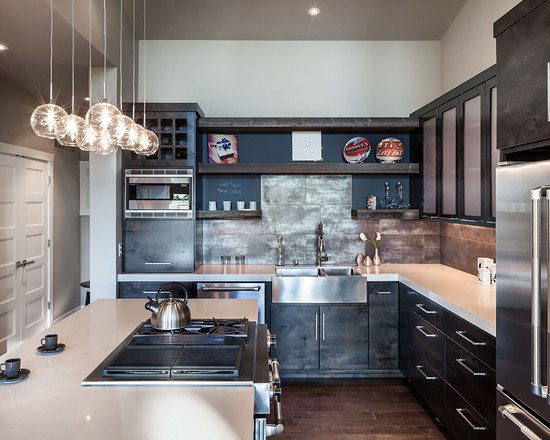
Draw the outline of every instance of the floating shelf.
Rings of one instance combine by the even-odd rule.
[[[381,209],[373,210],[361,209],[359,210],[352,210],[352,218],[360,220],[361,219],[419,219],[419,210],[415,209]]]
[[[211,132],[223,130],[236,131],[277,131],[310,130],[333,131],[358,131],[381,132],[409,132],[420,127],[419,118],[268,118],[259,118],[241,117],[239,118],[200,118],[198,126],[200,130],[207,132]]]
[[[217,219],[253,219],[262,217],[262,210],[256,210],[252,211],[248,210],[232,210],[228,211],[218,210],[214,211],[204,210],[198,210],[197,213],[197,219],[206,219],[210,220]]]
[[[417,174],[421,171],[418,163],[397,163],[391,164],[373,163],[351,164],[314,162],[316,163],[248,163],[226,164],[198,164],[197,171],[200,174],[259,174],[263,175],[270,174]]]

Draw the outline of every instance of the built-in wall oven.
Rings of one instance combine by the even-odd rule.
[[[125,218],[193,218],[193,169],[125,169]]]
[[[258,324],[265,324],[265,318],[266,314],[265,307],[265,283],[197,283],[197,298],[214,298],[237,299],[256,299],[258,302]]]

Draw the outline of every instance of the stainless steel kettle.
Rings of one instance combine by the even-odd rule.
[[[183,284],[175,282],[167,282],[158,291],[154,300],[149,297],[149,301],[145,304],[145,309],[152,311],[151,322],[151,326],[156,329],[165,331],[182,329],[190,324],[191,318],[190,310],[188,306],[188,294],[187,290]],[[182,288],[185,294],[185,301],[173,298],[171,287],[175,285]],[[170,285],[170,295],[169,299],[159,301],[159,294]]]

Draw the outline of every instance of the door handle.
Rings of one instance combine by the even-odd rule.
[[[541,318],[541,246],[540,242],[541,238],[541,198],[545,195],[550,206],[550,201],[548,192],[549,186],[542,186],[531,190],[532,218],[532,236],[531,251],[532,255],[531,268],[531,392],[536,395],[541,397],[546,398],[548,393],[548,387],[542,384],[542,357]]]
[[[428,333],[424,330],[423,326],[416,326],[415,328],[423,335],[428,338],[433,338],[437,337],[437,334],[432,334]]]
[[[318,314],[316,311],[315,316],[315,341],[319,340],[318,339]]]
[[[215,287],[205,286],[201,286],[201,290],[206,292],[207,291],[212,291],[216,292],[217,291],[221,292],[226,291],[259,291],[261,290],[261,286],[246,287],[230,286],[219,286]]]
[[[466,408],[456,408],[455,410],[468,425],[475,431],[485,431],[487,427],[483,426],[479,426],[472,422],[471,420],[465,415],[470,413],[469,412]]]
[[[548,122],[550,122],[550,62],[548,62],[547,65],[547,112]]]
[[[518,427],[523,435],[530,440],[543,440],[540,436],[535,433],[520,420],[516,416],[516,414],[520,414],[530,421],[542,431],[546,434],[550,435],[550,430],[532,416],[521,409],[517,405],[511,404],[507,404],[498,408],[498,412],[502,415],[501,416],[509,420]]]
[[[25,266],[26,264],[26,260],[21,260],[23,261],[17,261],[15,264],[15,268],[17,269]]]
[[[325,341],[325,313],[322,313],[322,340]]]
[[[466,364],[467,359],[463,359],[457,358],[456,361],[457,363],[471,374],[474,376],[485,376],[488,374],[485,372],[478,372],[474,370]]]
[[[25,260],[25,266],[34,264],[35,262],[35,260],[28,260],[30,261]]]
[[[422,311],[423,312],[427,314],[436,314],[437,312],[438,311],[430,310],[425,308],[425,305],[420,303],[421,304],[416,304],[416,307]]]
[[[416,367],[417,371],[421,373],[421,374],[425,379],[426,380],[437,380],[437,377],[435,376],[428,376],[423,370],[424,367],[421,365],[417,365]]]
[[[487,344],[484,342],[478,342],[473,340],[466,335],[466,331],[463,331],[457,330],[455,333],[462,338],[472,345],[475,346],[484,346]]]

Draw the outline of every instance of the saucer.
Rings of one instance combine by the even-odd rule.
[[[30,374],[30,370],[23,368],[19,370],[19,376],[13,379],[7,379],[4,372],[0,376],[0,383],[4,384],[8,384],[17,383],[27,379]]]
[[[47,350],[44,345],[37,347],[36,351],[37,350],[40,354],[55,354],[60,352],[64,350],[66,346],[66,345],[62,343],[58,343],[57,348],[54,350]]]

